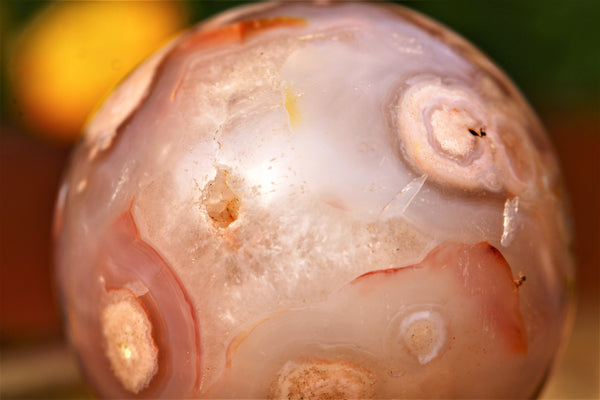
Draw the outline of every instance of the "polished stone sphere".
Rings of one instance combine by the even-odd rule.
[[[55,222],[57,274],[69,336],[88,379],[101,396],[110,397],[327,399],[412,398],[532,398],[541,388],[564,337],[573,281],[569,226],[559,168],[548,138],[530,107],[507,77],[485,56],[453,32],[407,9],[383,3],[263,3],[234,9],[196,26],[145,62],[118,87],[98,111],[75,152],[58,197]]]

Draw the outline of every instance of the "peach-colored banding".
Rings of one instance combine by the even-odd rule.
[[[275,313],[255,323],[253,327],[247,330],[242,332],[235,336],[228,346],[226,353],[226,364],[228,368],[231,367],[231,363],[234,356],[237,351],[241,345],[257,327],[266,321],[278,316],[291,310],[287,309]]]
[[[453,257],[457,256],[459,251],[469,252],[471,261],[476,257],[489,271],[481,271],[481,275],[471,275],[471,281],[468,285],[494,285],[500,288],[511,287],[510,293],[515,297],[511,299],[512,305],[508,314],[506,312],[506,303],[500,304],[493,302],[484,302],[487,313],[493,316],[499,330],[503,332],[513,352],[523,354],[527,353],[527,342],[525,324],[519,306],[519,296],[515,286],[510,266],[499,250],[494,247],[487,242],[483,242],[473,245],[453,243],[445,243],[432,250],[421,263],[409,266],[370,271],[361,275],[349,283],[356,284],[377,275],[392,275],[419,268],[446,268],[448,264],[443,267],[434,261],[440,254],[449,255]],[[485,281],[486,273],[496,277],[496,282],[489,282]],[[456,247],[455,254],[446,254],[452,247]],[[470,292],[470,296],[480,296],[479,292]],[[464,288],[469,294],[469,288],[465,282]],[[502,314],[507,318],[497,318]],[[452,260],[444,260],[448,263]]]
[[[258,19],[244,21],[207,31],[200,31],[193,34],[183,41],[173,50],[173,54],[183,52],[196,51],[207,48],[214,47],[236,42],[242,44],[250,37],[267,30],[283,27],[303,27],[307,25],[307,20],[302,18],[284,16]],[[182,82],[181,78],[177,84],[171,95],[171,100],[175,99]]]
[[[194,390],[198,392],[200,384],[201,365],[200,342],[198,323],[194,307],[185,287],[166,261],[154,248],[142,239],[138,228],[134,218],[132,210],[134,205],[135,195],[131,200],[129,208],[117,221],[117,223],[129,237],[133,237],[135,241],[138,241],[150,253],[159,260],[176,283],[181,291],[186,303],[189,308],[192,321],[195,338],[196,356],[196,380],[194,384]]]
[[[295,27],[297,28],[306,26],[307,22],[305,19],[301,18],[281,16],[277,17],[267,18],[244,21],[207,31],[200,31],[192,35],[177,46],[177,51],[186,50],[193,48],[206,48],[231,43],[238,42],[243,44],[248,38],[266,30],[283,27]]]

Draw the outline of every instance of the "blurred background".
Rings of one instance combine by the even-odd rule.
[[[62,169],[89,116],[111,89],[143,59],[186,27],[218,12],[245,2],[239,1],[66,1],[2,0],[0,4],[0,132],[0,398],[86,398],[94,396],[81,378],[63,337],[60,313],[53,287],[50,235],[53,205]],[[600,167],[600,2],[595,0],[557,1],[550,0],[508,1],[424,1],[398,2],[420,11],[456,30],[484,51],[501,66],[523,91],[541,117],[554,143],[562,165],[573,208],[578,279],[577,311],[571,337],[542,395],[546,399],[599,399],[599,365]]]

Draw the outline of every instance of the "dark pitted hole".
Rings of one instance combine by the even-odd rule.
[[[218,228],[226,228],[239,217],[239,199],[227,184],[228,172],[218,168],[215,178],[206,185],[204,195],[204,203],[208,215]]]

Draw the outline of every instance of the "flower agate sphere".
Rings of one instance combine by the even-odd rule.
[[[421,16],[397,6],[352,3],[310,4],[291,2],[262,4],[233,10],[196,27],[153,56],[118,87],[94,118],[75,154],[58,197],[55,227],[58,276],[69,334],[88,379],[103,397],[283,398],[288,399],[458,397],[534,397],[545,379],[563,337],[572,279],[568,232],[557,163],[540,124],[517,90],[491,62],[457,35]]]

